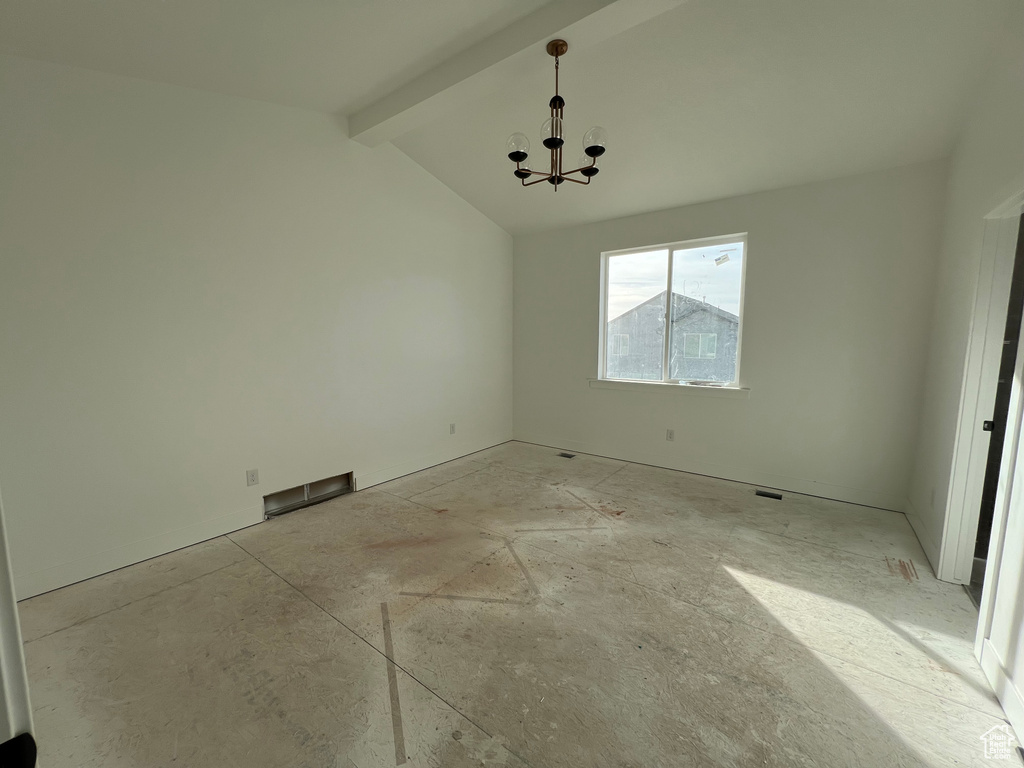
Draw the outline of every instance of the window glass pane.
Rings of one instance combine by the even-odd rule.
[[[670,332],[670,378],[684,381],[735,382],[736,374],[744,251],[741,242],[673,250],[672,308]],[[697,349],[693,350],[691,337],[697,338]]]
[[[611,350],[610,354],[614,356],[627,355],[629,351],[628,348],[629,336],[626,334],[614,334],[612,337]]]
[[[668,250],[659,250],[650,252],[616,255],[608,258],[608,287],[606,311],[606,378],[662,381],[665,319],[668,273]],[[624,335],[626,340],[615,340]]]
[[[701,334],[700,358],[713,359],[716,357],[717,343],[717,334]]]
[[[695,358],[699,356],[700,350],[700,334],[684,334],[683,339],[684,357],[689,358]]]

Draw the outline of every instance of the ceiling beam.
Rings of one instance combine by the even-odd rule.
[[[539,49],[543,53],[546,42],[556,36],[567,38],[573,50],[601,42],[679,5],[686,0],[555,0],[531,14],[466,49],[367,106],[347,116],[349,137],[372,147],[399,137],[420,125],[492,92],[508,82],[519,66]]]

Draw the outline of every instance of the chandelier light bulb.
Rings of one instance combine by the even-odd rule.
[[[530,143],[528,138],[523,132],[516,132],[509,137],[506,143],[506,148],[510,161],[517,163],[522,163],[528,156],[530,148]]]
[[[560,148],[564,143],[562,131],[562,120],[558,117],[551,117],[544,121],[541,127],[540,135],[543,143],[546,148],[553,150]]]
[[[607,133],[605,129],[599,126],[595,126],[586,132],[583,139],[583,145],[586,155],[593,158],[599,157],[605,153],[607,144]]]
[[[578,167],[581,168],[580,173],[584,176],[589,178],[598,175],[599,170],[596,166],[596,158],[589,157],[586,153],[580,156],[577,162]]]
[[[524,161],[520,161],[517,168],[513,172],[516,177],[522,180],[529,178],[531,174],[531,170],[530,164]]]

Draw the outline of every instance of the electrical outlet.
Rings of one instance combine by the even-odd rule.
[[[259,484],[259,480],[258,469],[251,469],[246,472],[247,486],[253,486]]]
[[[456,424],[454,423],[450,423],[450,435],[454,435],[456,432]]]
[[[674,430],[672,429],[667,429],[666,432],[666,440],[669,441],[674,441]]]

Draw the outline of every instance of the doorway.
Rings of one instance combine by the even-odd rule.
[[[1020,546],[1024,538],[1024,445],[1021,440],[1024,423],[1024,355],[1018,343],[1015,365],[1010,375],[1009,394],[1001,459],[998,469],[990,527],[991,533],[985,549],[986,566],[979,609],[979,621],[975,652],[984,673],[996,694],[1013,728],[1019,733],[1024,732],[1024,547]],[[1017,233],[1015,260],[1019,264],[1024,257],[1024,226]]]
[[[1014,277],[1020,220],[1024,211],[1024,188],[985,217],[976,291],[965,359],[960,404],[945,511],[946,515],[935,570],[940,580],[968,586],[973,581],[981,582],[980,578],[973,578],[978,547],[982,500],[989,479],[988,510],[998,487],[998,456],[1002,453],[1004,441],[992,435],[997,425],[1006,434],[1006,415],[998,419],[996,399],[1002,378],[1002,413],[1006,413],[1005,400],[1012,376],[1007,373],[1006,347],[1011,347],[1008,354],[1016,357],[1015,344],[1006,344],[1008,324],[1014,337],[1020,335],[1021,318],[1008,318]],[[1024,278],[1023,265],[1016,282]],[[989,537],[983,532],[980,537],[987,543]],[[985,523],[984,531],[991,530],[991,524]],[[1016,298],[1018,308],[1024,299]]]
[[[980,604],[989,547],[1006,432],[1009,407],[1020,336],[1022,316],[1024,312],[1024,214],[1019,222],[1009,294],[992,419],[985,422],[983,428],[991,432],[987,456],[970,581],[966,587],[976,607]]]

